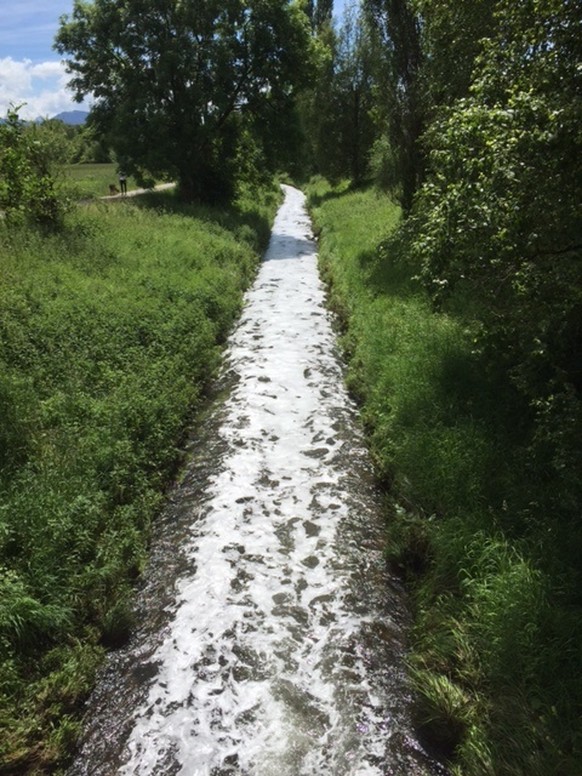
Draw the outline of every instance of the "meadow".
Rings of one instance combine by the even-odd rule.
[[[242,294],[254,276],[280,197],[278,189],[269,188],[244,194],[230,207],[221,209],[181,205],[169,193],[154,193],[119,204],[96,202],[71,210],[61,231],[0,227],[0,522],[0,773],[39,773],[60,768],[79,732],[79,712],[106,649],[124,642],[132,628],[131,606],[132,586],[147,562],[149,530],[169,485],[179,470],[185,432],[196,420],[227,335],[241,308]],[[80,182],[82,191],[97,191],[110,172],[83,166],[90,178]]]
[[[86,164],[80,164],[68,165],[65,169],[65,179],[72,189],[74,196],[78,199],[91,199],[109,195],[109,187],[111,183],[119,188],[119,183],[117,175],[117,165],[113,163],[96,163]],[[128,192],[139,187],[137,183],[133,177],[128,177],[127,183]]]
[[[401,249],[395,229],[401,214],[390,199],[372,189],[353,189],[316,179],[309,186],[309,202],[320,236],[320,260],[331,303],[341,320],[343,345],[349,365],[348,385],[360,404],[379,483],[386,495],[387,523],[386,558],[411,587],[415,621],[409,658],[410,674],[417,696],[416,717],[427,743],[449,762],[454,776],[575,776],[579,773],[582,744],[579,716],[582,688],[579,671],[582,637],[579,613],[577,537],[562,515],[547,508],[557,489],[547,472],[535,478],[529,458],[528,418],[505,372],[487,369],[475,344],[478,326],[470,298],[457,297],[447,311],[436,311],[415,276],[418,270]]]

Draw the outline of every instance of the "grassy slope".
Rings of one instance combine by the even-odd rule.
[[[399,500],[388,528],[388,556],[414,584],[417,623],[410,666],[420,695],[418,717],[428,736],[453,758],[453,773],[465,776],[546,776],[551,773],[572,776],[579,773],[580,729],[577,712],[582,694],[577,668],[580,664],[580,620],[566,576],[561,574],[560,558],[551,558],[551,541],[517,520],[512,505],[529,504],[532,517],[552,531],[551,515],[535,515],[537,483],[526,482],[522,474],[522,420],[515,410],[512,392],[503,375],[484,374],[472,349],[473,331],[467,320],[433,312],[421,290],[409,279],[414,273],[385,238],[399,218],[396,206],[372,191],[332,190],[319,180],[310,186],[310,204],[321,235],[321,265],[330,286],[331,301],[346,323],[345,343],[350,365],[349,384],[360,399],[379,478]],[[565,589],[571,594],[567,605],[560,604]]]
[[[119,206],[93,205],[72,214],[63,235],[42,235],[26,232],[0,234],[0,611],[0,772],[37,773],[59,762],[76,737],[78,705],[90,687],[105,646],[122,642],[131,626],[128,602],[132,581],[147,561],[148,528],[179,459],[179,442],[220,359],[220,346],[240,309],[242,292],[254,275],[258,256],[266,244],[278,198],[276,190],[250,195],[228,211],[179,207],[169,195],[152,195]]]

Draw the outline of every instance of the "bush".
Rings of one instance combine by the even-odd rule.
[[[56,150],[50,143],[50,138],[34,125],[27,126],[19,120],[17,109],[11,109],[8,113],[6,120],[0,124],[0,209],[8,225],[19,225],[30,223],[54,229],[61,226],[66,208],[65,197],[60,193],[57,178]]]

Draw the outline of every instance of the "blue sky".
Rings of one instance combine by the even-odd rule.
[[[59,25],[60,16],[72,10],[73,0],[15,0],[0,3],[0,116],[4,116],[11,103],[16,105],[26,103],[19,113],[24,118],[31,119],[41,116],[52,116],[62,111],[88,107],[76,105],[66,87],[68,77],[60,61],[60,57],[52,48],[53,40]]]
[[[5,116],[10,104],[27,104],[20,111],[21,118],[51,117],[64,110],[88,109],[88,105],[80,105],[74,102],[66,87],[68,77],[57,53],[52,48],[54,37],[58,29],[60,16],[72,12],[73,0],[1,0],[0,7],[0,116]],[[336,14],[347,0],[335,0]]]

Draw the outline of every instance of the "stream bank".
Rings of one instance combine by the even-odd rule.
[[[383,515],[355,408],[343,386],[343,370],[317,270],[317,257],[302,193],[285,186],[285,201],[274,224],[271,242],[254,286],[247,295],[244,312],[228,344],[222,379],[227,398],[219,403],[190,443],[190,464],[161,517],[149,567],[137,604],[140,626],[129,645],[112,656],[88,708],[85,740],[70,774],[182,774],[190,776],[279,775],[429,776],[444,773],[416,741],[410,719],[411,702],[402,663],[408,624],[405,596],[397,580],[388,575],[383,556]]]

